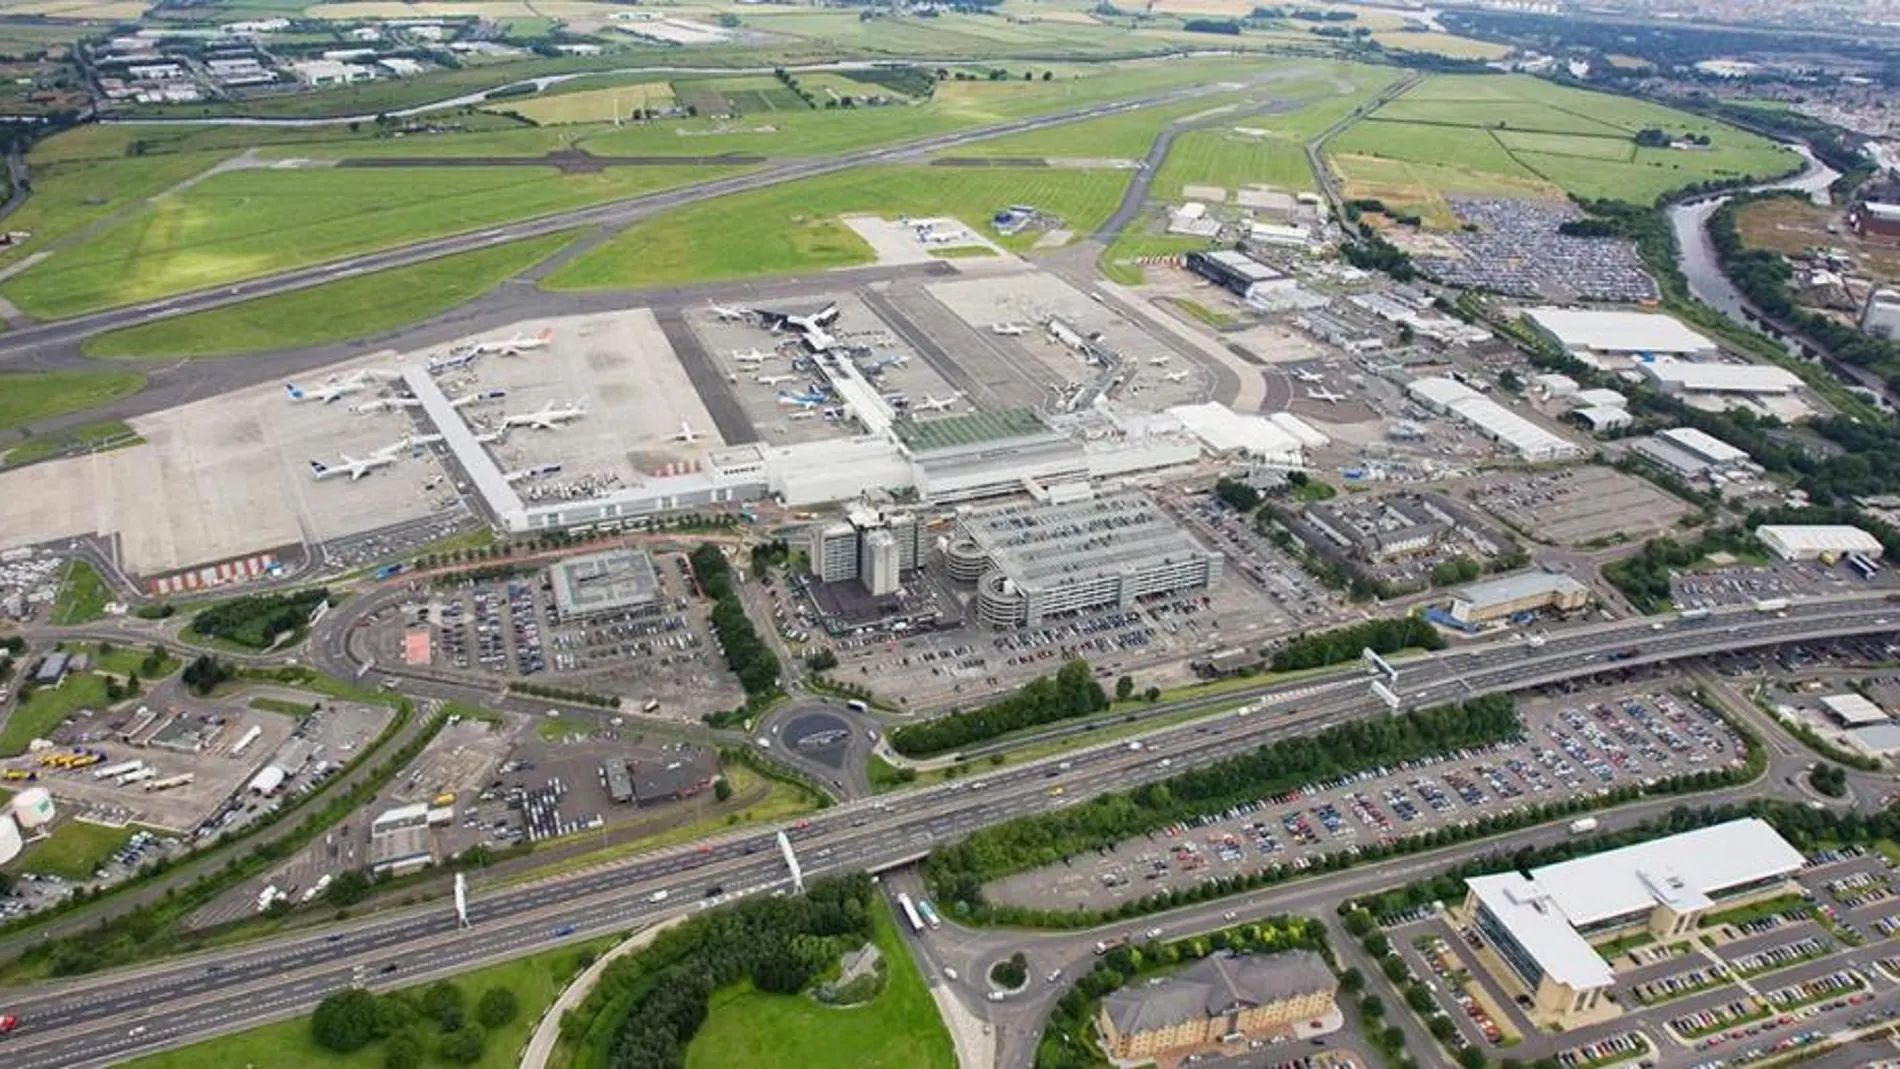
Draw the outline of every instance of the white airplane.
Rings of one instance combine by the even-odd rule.
[[[313,478],[319,480],[347,474],[350,481],[357,480],[378,468],[393,464],[396,459],[394,452],[386,450],[375,453],[367,458],[359,459],[343,454],[339,465],[326,465],[314,459],[310,461]]]
[[[1318,389],[1308,388],[1306,392],[1308,397],[1316,400],[1320,400],[1330,404],[1334,404],[1346,398],[1344,396],[1323,388]]]
[[[1322,374],[1301,368],[1296,368],[1291,372],[1297,380],[1309,383],[1322,383],[1326,380]]]
[[[1181,370],[1164,375],[1165,379],[1172,383],[1179,383],[1183,382],[1189,377],[1190,373],[1188,370]]]
[[[393,397],[376,399],[351,406],[350,411],[354,413],[365,414],[380,412],[392,412],[407,408],[419,407],[422,401],[411,397]]]
[[[953,394],[944,399],[936,399],[927,394],[921,400],[914,402],[912,406],[915,410],[932,412],[948,410],[958,403],[960,394]]]
[[[1021,324],[1013,323],[996,323],[989,328],[993,334],[1004,336],[1021,336],[1027,332],[1027,328]]]
[[[714,302],[709,302],[709,309],[721,322],[742,321],[750,318],[750,314],[744,310],[727,307]]]
[[[426,368],[432,375],[469,366],[483,355],[477,348],[469,347],[456,350],[428,362]]]
[[[736,362],[755,365],[770,359],[777,359],[780,354],[775,350],[763,350],[755,348],[747,350],[735,351],[731,355]]]
[[[518,334],[511,338],[495,341],[480,342],[475,344],[472,351],[476,355],[494,354],[501,355],[518,355],[525,351],[542,348],[552,343],[553,329],[548,327],[536,335],[529,336]]]
[[[367,387],[369,383],[366,377],[359,374],[334,380],[318,388],[306,390],[293,383],[286,383],[286,393],[293,402],[317,401],[327,405],[349,394],[359,392]]]
[[[449,403],[452,408],[460,408],[470,404],[485,401],[504,399],[508,392],[504,389],[492,389],[457,396],[449,399]]]
[[[479,444],[493,444],[507,440],[508,427],[505,425],[494,430],[474,435],[474,440]]]
[[[540,477],[559,473],[563,466],[559,463],[549,463],[525,469],[504,473],[504,480],[511,484],[527,479]]]
[[[824,398],[807,395],[793,395],[780,391],[777,395],[777,400],[780,405],[796,407],[809,410],[825,403]]]
[[[535,412],[505,417],[504,427],[525,426],[541,430],[551,430],[586,414],[586,398],[564,407],[551,401]]]
[[[1152,366],[1166,366],[1172,358],[1166,354],[1150,358],[1147,362]]]
[[[800,376],[791,374],[783,375],[760,375],[755,378],[755,382],[770,387],[775,387],[783,383],[797,381]]]
[[[672,440],[690,443],[704,436],[703,434],[692,429],[689,422],[683,420],[679,431],[673,434]]]
[[[439,434],[406,435],[391,446],[381,452],[392,456],[403,451],[438,443],[443,441],[443,436]]]

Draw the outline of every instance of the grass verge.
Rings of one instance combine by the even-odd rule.
[[[104,618],[106,604],[111,601],[111,592],[94,567],[82,558],[70,561],[58,588],[50,621],[57,626],[79,625]]]
[[[41,420],[106,404],[137,393],[146,385],[143,373],[127,371],[97,372],[61,372],[0,372],[0,429],[22,426]]]
[[[0,467],[11,467],[48,459],[70,451],[105,451],[143,444],[143,439],[126,423],[119,421],[103,421],[69,428],[46,435],[33,437],[0,453]]]
[[[113,827],[76,820],[67,820],[58,825],[48,838],[32,845],[11,867],[14,871],[56,875],[73,882],[89,881],[101,863],[126,844],[137,829],[131,826]]]

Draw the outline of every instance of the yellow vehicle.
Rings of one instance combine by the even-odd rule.
[[[5,780],[14,781],[26,780],[31,773],[16,769],[8,769],[1,773]]]
[[[1064,794],[1064,788],[1060,786],[1049,788],[1048,795],[1052,797],[1058,797]]]
[[[452,806],[457,798],[453,792],[445,792],[435,797],[432,804],[437,807],[443,807]]]

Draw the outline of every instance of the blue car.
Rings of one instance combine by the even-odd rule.
[[[553,930],[553,936],[557,938],[565,937],[573,934],[575,930],[574,925],[561,925]]]

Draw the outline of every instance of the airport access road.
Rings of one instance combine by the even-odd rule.
[[[668,914],[706,897],[759,890],[786,879],[771,833],[753,830],[524,885],[477,889],[471,904],[472,929],[459,932],[445,902],[352,921],[301,937],[235,947],[135,970],[0,994],[0,1007],[22,1019],[9,1045],[10,1064],[24,1069],[105,1064],[134,1052],[187,1043],[306,1009],[326,993],[352,982],[386,986],[524,953],[554,940],[553,930],[573,926],[565,938],[607,933]],[[1138,752],[1115,742],[1002,770],[985,777],[838,806],[789,829],[807,873],[886,869],[915,861],[938,843],[954,842],[986,826],[1155,779],[1250,749],[1269,737],[1316,729],[1349,716],[1376,715],[1384,706],[1346,686],[1324,700],[1309,700],[1295,713],[1269,707],[1222,720],[1223,734],[1203,734],[1194,724],[1155,732]],[[1893,630],[1885,597],[1850,597],[1798,603],[1781,615],[1736,609],[1655,630],[1647,619],[1595,625],[1552,636],[1543,647],[1498,642],[1460,653],[1421,656],[1400,666],[1400,675],[1434,684],[1449,679],[1473,693],[1515,689],[1541,679],[1586,677],[1604,670],[1604,657],[1642,641],[1656,660],[1697,657],[1730,649]]]

